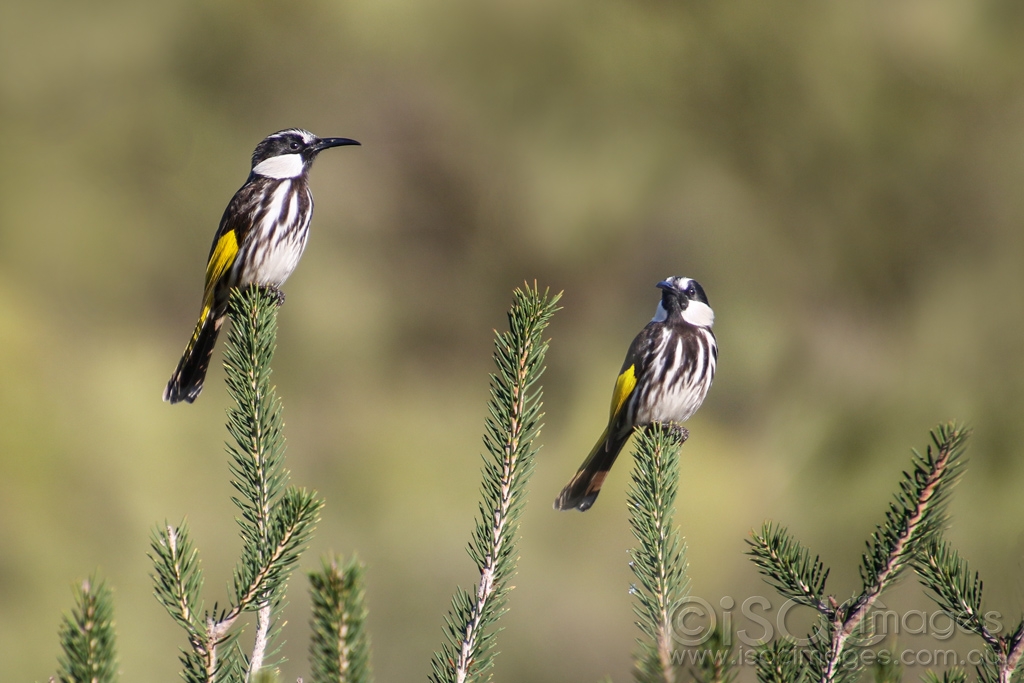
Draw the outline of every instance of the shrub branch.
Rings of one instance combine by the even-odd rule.
[[[519,520],[525,501],[525,491],[539,446],[534,446],[541,429],[541,389],[538,382],[543,372],[547,342],[542,339],[543,332],[557,308],[556,303],[560,296],[540,293],[535,283],[534,288],[517,289],[509,315],[509,330],[496,336],[494,358],[498,371],[491,376],[489,415],[485,423],[482,498],[479,517],[467,551],[480,573],[480,581],[472,595],[460,587],[453,597],[451,610],[446,618],[446,640],[433,658],[431,680],[442,683],[484,680],[493,663],[494,625],[505,611],[510,579],[517,565],[516,542]]]

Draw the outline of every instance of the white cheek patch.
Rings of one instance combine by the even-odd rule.
[[[660,300],[657,306],[656,312],[651,322],[662,322],[666,320],[668,316],[667,312],[663,305],[663,304]]]
[[[708,305],[698,301],[691,300],[682,314],[683,319],[690,324],[699,327],[706,327],[710,328],[714,322],[714,312]]]
[[[269,158],[259,163],[252,169],[254,174],[276,179],[294,178],[302,175],[304,163],[300,154],[286,154]]]

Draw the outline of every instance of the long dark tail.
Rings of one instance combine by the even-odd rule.
[[[205,306],[195,331],[165,389],[163,395],[163,400],[172,404],[184,401],[191,403],[196,399],[202,390],[215,344],[225,315]]]
[[[588,510],[594,503],[608,473],[631,433],[630,429],[620,436],[609,437],[609,429],[606,428],[600,439],[577,472],[554,501],[554,508],[560,510],[577,509],[582,512]]]

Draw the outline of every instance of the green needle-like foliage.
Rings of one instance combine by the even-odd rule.
[[[111,683],[116,680],[117,668],[113,622],[113,604],[111,592],[102,581],[97,583],[94,578],[84,581],[75,591],[75,606],[70,616],[63,616],[59,634],[63,654],[58,659],[57,679],[62,683]]]
[[[962,471],[962,457],[970,431],[950,424],[940,426],[931,434],[933,445],[929,445],[924,456],[914,452],[912,473],[904,472],[899,491],[886,514],[885,523],[877,527],[862,558],[861,575],[866,596],[879,593],[895,580],[927,543],[937,538],[947,526],[946,506],[950,491],[958,480]]]
[[[967,563],[947,542],[937,540],[928,547],[923,555],[916,560],[915,567],[922,583],[938,606],[953,619],[961,628],[978,636],[984,641],[988,649],[988,656],[983,658],[977,672],[979,680],[985,683],[1007,683],[1024,679],[1024,619],[1014,631],[1000,635],[990,629],[985,620],[982,605],[983,583],[978,572],[972,574]]]
[[[157,528],[152,535],[150,557],[155,566],[154,580],[156,597],[176,622],[189,633],[196,632],[201,626],[203,605],[199,596],[203,583],[203,577],[199,562],[198,552],[191,543],[187,524],[184,520],[178,528],[168,524]]]
[[[365,623],[367,612],[364,602],[363,576],[364,566],[355,558],[346,563],[339,558],[324,559],[322,570],[309,573],[312,604],[310,658],[312,683],[371,683],[372,677],[369,660],[370,645]]]
[[[182,651],[183,678],[190,683],[256,680],[275,651],[272,646],[278,635],[276,613],[283,600],[286,583],[317,522],[322,504],[313,493],[288,485],[289,473],[283,466],[285,447],[281,404],[270,382],[272,356],[275,351],[277,294],[254,287],[232,291],[229,305],[230,329],[225,350],[225,364],[228,392],[233,404],[228,411],[230,469],[237,494],[232,499],[242,513],[238,520],[242,541],[241,558],[234,571],[232,594],[228,609],[205,613],[199,596],[203,582],[196,551],[191,545],[185,525],[175,528],[168,525],[155,530],[151,544],[156,597],[188,635],[189,649]],[[246,612],[256,612],[255,638],[251,655],[243,653],[236,642],[240,631],[235,622]]]
[[[196,683],[213,679],[218,671],[218,664],[215,657],[216,648],[225,642],[226,634],[210,638],[206,638],[206,618],[202,615],[203,605],[200,595],[203,584],[203,576],[199,563],[198,550],[192,545],[187,524],[183,521],[179,528],[166,524],[152,533],[150,558],[154,564],[155,596],[173,618],[185,631],[189,641],[190,649],[182,651],[183,679],[189,683]]]
[[[807,668],[798,648],[794,642],[787,638],[781,638],[759,648],[756,663],[756,672],[757,680],[761,683],[804,683],[808,681]]]
[[[484,443],[482,497],[480,512],[468,549],[469,554],[480,574],[480,582],[472,594],[459,587],[453,598],[451,610],[446,618],[445,641],[433,658],[431,680],[440,683],[488,680],[494,654],[495,624],[505,610],[511,579],[517,564],[516,542],[520,516],[525,502],[526,486],[533,469],[542,417],[541,388],[538,382],[544,370],[544,359],[548,346],[542,335],[555,311],[559,295],[541,294],[536,285],[516,290],[509,314],[509,330],[496,336],[494,358],[498,370],[491,375],[489,413],[485,426]]]
[[[930,590],[935,601],[961,628],[985,638],[987,642],[994,642],[994,638],[990,633],[985,623],[982,608],[983,584],[978,573],[971,573],[967,562],[945,541],[939,541],[930,545],[924,554],[915,564],[922,584]]]
[[[243,542],[243,556],[234,576],[235,601],[248,609],[255,609],[269,602],[269,597],[287,577],[287,570],[296,559],[316,520],[320,505],[312,494],[287,486],[289,473],[283,466],[285,446],[281,403],[270,383],[271,362],[275,349],[277,296],[255,287],[233,291],[230,306],[231,325],[224,360],[228,392],[234,403],[228,410],[228,430],[234,442],[227,445],[231,459],[232,485],[239,493],[231,499],[242,512],[238,522]]]
[[[639,583],[631,591],[636,597],[634,611],[638,618],[637,625],[645,637],[638,639],[639,649],[636,655],[635,679],[642,682],[670,682],[675,680],[675,664],[673,660],[672,622],[675,608],[687,592],[688,582],[686,574],[685,546],[673,522],[678,485],[679,453],[688,435],[687,431],[679,426],[654,424],[640,431],[636,440],[632,481],[627,498],[631,529],[639,545],[631,551],[630,566]]]
[[[228,409],[228,430],[233,442],[228,444],[233,486],[239,494],[231,499],[242,512],[238,522],[243,543],[241,559],[234,572],[234,604],[237,611],[257,610],[256,642],[247,668],[251,677],[266,664],[263,659],[281,631],[275,624],[287,580],[318,520],[322,504],[312,492],[288,486],[289,472],[283,466],[285,444],[281,403],[270,381],[271,363],[276,346],[278,296],[255,286],[232,292],[229,307],[231,321],[224,362],[228,392],[234,404]]]
[[[766,521],[760,534],[756,534],[749,542],[751,558],[769,583],[784,597],[797,603],[823,611],[828,609],[824,601],[824,590],[829,571],[817,555],[812,559],[809,551],[789,535],[785,528]]]
[[[820,615],[819,627],[810,640],[810,647],[804,657],[810,678],[825,683],[857,680],[862,660],[854,655],[858,636],[864,635],[870,622],[865,618],[882,591],[896,580],[905,568],[917,559],[928,545],[938,540],[946,523],[945,505],[961,471],[961,459],[969,433],[963,428],[948,424],[939,426],[931,435],[933,443],[923,456],[915,452],[910,473],[905,472],[898,492],[886,513],[885,520],[872,534],[861,564],[862,593],[842,602],[824,592],[828,571],[816,556],[812,561],[810,552],[789,536],[784,528],[768,524],[751,540],[749,553],[765,579],[785,597],[815,609]]]

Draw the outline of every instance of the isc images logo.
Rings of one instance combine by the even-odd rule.
[[[720,614],[710,602],[698,596],[689,596],[679,601],[673,610],[671,623],[674,640],[682,646],[693,647],[704,645],[719,629],[722,635],[722,646],[731,646],[733,635],[744,645],[756,647],[772,641],[778,636],[789,638],[799,647],[805,647],[821,638],[827,637],[819,620],[814,620],[809,635],[794,635],[791,625],[799,620],[793,616],[795,608],[802,606],[793,600],[787,600],[773,613],[772,602],[763,596],[750,596],[741,603],[737,615],[735,598],[727,595],[719,600]],[[859,648],[875,645],[888,636],[927,634],[940,641],[950,638],[957,629],[966,634],[971,632],[959,626],[955,616],[941,610],[927,612],[920,610],[894,611],[877,601],[855,643]],[[991,611],[982,616],[990,633],[996,634],[1002,632],[1001,613]]]

